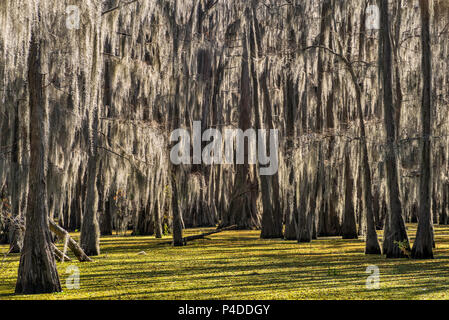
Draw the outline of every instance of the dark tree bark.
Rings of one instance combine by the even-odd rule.
[[[360,145],[362,153],[361,156],[363,180],[363,202],[366,215],[366,239],[365,254],[381,254],[381,251],[376,231],[374,216],[374,205],[372,189],[371,168],[370,168],[366,136],[366,132],[362,104],[362,92],[354,71],[347,63],[348,68],[350,72],[352,81],[355,87],[358,118],[360,127],[360,132],[361,138]]]
[[[99,200],[97,184],[98,185],[97,177],[99,166],[99,157],[98,153],[99,143],[99,129],[100,105],[101,101],[99,91],[92,89],[88,98],[88,102],[90,107],[88,121],[89,134],[88,147],[87,179],[85,207],[81,228],[80,242],[80,246],[88,256],[96,256],[100,254],[100,231],[98,215],[98,204]],[[100,36],[96,32],[93,41],[93,55],[92,72],[90,81],[94,83],[100,81],[96,68],[100,61],[98,61],[100,54],[99,42]]]
[[[296,107],[294,97],[294,84],[290,73],[288,73],[286,81],[286,96],[285,100],[286,106],[285,110],[286,114],[286,144],[285,148],[287,157],[286,161],[286,165],[288,169],[288,185],[286,188],[286,194],[287,198],[285,220],[284,240],[297,240],[297,232],[298,218],[296,184],[294,162],[293,156],[295,135],[294,120],[295,109]]]
[[[297,224],[296,228],[297,232],[296,237],[298,243],[304,242],[306,243],[311,242],[313,233],[312,225],[313,221],[312,215],[314,214],[316,204],[315,202],[316,196],[316,192],[318,188],[317,182],[314,182],[315,179],[312,179],[311,183],[309,182],[307,169],[304,165],[300,187],[300,193],[299,204],[295,204],[295,213]],[[311,191],[309,186],[313,186]]]
[[[402,20],[402,8],[401,1],[397,1],[395,6],[396,18],[395,26],[394,43],[394,50],[393,50],[395,65],[395,82],[396,100],[394,114],[396,130],[396,139],[399,139],[400,133],[401,112],[402,110],[403,98],[401,82],[400,65],[399,57],[400,55],[400,38],[401,34],[400,31]]]
[[[151,236],[154,235],[154,216],[151,211],[151,200],[149,200],[147,204],[147,205],[141,207],[139,211],[136,213],[137,215],[133,233],[133,235],[138,235],[140,236],[147,235]]]
[[[228,212],[221,226],[224,227],[235,225],[240,229],[249,229],[260,228],[260,218],[257,211],[256,201],[257,195],[257,185],[251,175],[251,166],[248,162],[248,144],[245,143],[244,152],[244,164],[235,164],[236,170],[235,179]],[[243,49],[242,58],[241,81],[241,93],[239,109],[239,128],[244,132],[251,127],[251,113],[252,115],[250,96],[251,98],[249,68],[249,61],[247,31],[244,30],[242,36],[242,43]],[[248,8],[244,15],[249,16]]]
[[[176,173],[176,169],[173,169],[170,174],[171,188],[172,192],[171,197],[171,203],[173,215],[172,220],[173,242],[173,246],[181,246],[185,245],[183,238],[183,230],[182,218],[179,206],[178,195],[178,190]]]
[[[154,220],[155,226],[155,235],[157,239],[162,238],[163,231],[162,230],[161,211],[159,200],[156,200],[155,207],[154,205],[154,210],[155,222]]]
[[[389,217],[388,221],[390,225],[387,232],[384,235],[384,254],[389,258],[397,258],[406,257],[404,250],[409,250],[409,242],[405,227],[405,224],[402,215],[402,207],[399,194],[397,158],[396,152],[394,144],[396,136],[395,131],[395,123],[393,113],[392,80],[392,53],[390,35],[388,0],[381,0],[381,33],[380,37],[383,50],[382,57],[382,70],[384,121],[387,136],[385,164],[387,179],[389,213]]]
[[[448,203],[448,188],[449,190],[447,183],[444,183],[443,186],[442,207],[438,223],[441,225],[447,225],[448,223],[448,208],[449,210]]]
[[[23,249],[21,255],[15,292],[21,294],[31,294],[61,292],[61,287],[55,261],[54,251],[48,224],[47,186],[46,186],[48,163],[48,109],[45,88],[45,77],[41,72],[41,53],[40,44],[33,35],[31,41],[28,62],[28,78],[30,113],[30,171],[29,176],[30,184],[28,205],[26,215],[26,228]]]
[[[285,164],[288,174],[288,183],[285,188],[286,196],[284,215],[285,224],[284,235],[284,240],[297,240],[298,230],[297,231],[298,221],[298,208],[297,183],[295,177],[294,157],[293,156],[296,136],[295,133],[295,118],[299,102],[297,88],[294,81],[292,72],[288,72],[291,68],[291,62],[295,56],[291,53],[286,66],[287,70],[284,88],[284,97],[285,137],[284,155],[286,155]],[[305,86],[301,101],[301,135],[307,131],[307,86]],[[289,49],[293,51],[297,48],[296,36],[295,32],[292,28],[289,33],[288,43]],[[301,40],[301,45],[306,42],[304,35]]]
[[[100,218],[100,232],[101,236],[112,235],[112,216],[113,196],[109,195],[107,200],[105,200],[104,206],[104,210],[101,215]]]
[[[100,254],[100,231],[98,217],[98,195],[97,184],[98,162],[98,125],[99,117],[97,104],[95,104],[89,117],[91,122],[89,133],[89,154],[87,167],[87,189],[85,209],[81,227],[80,244],[85,253],[89,256],[96,256]]]
[[[65,229],[71,232],[76,231],[74,230],[80,229],[81,225],[81,218],[83,214],[84,209],[82,203],[83,205],[83,194],[85,190],[83,181],[85,181],[84,176],[83,178],[81,167],[79,173],[79,177],[76,182],[74,190],[74,194],[71,202],[67,204],[64,215],[66,217],[61,221],[57,222]]]
[[[325,81],[325,71],[326,66],[325,55],[326,53],[319,49],[317,52],[317,83],[316,94],[317,104],[316,108],[315,131],[319,134],[323,132],[323,119],[324,115],[323,108],[323,99],[325,94],[323,85]],[[322,3],[321,12],[319,41],[318,45],[322,47],[326,45],[326,39],[331,37],[330,29],[331,23],[331,17],[330,13],[333,5],[332,1],[328,0],[324,0]],[[321,236],[335,235],[335,230],[339,229],[340,226],[334,226],[332,223],[336,221],[335,216],[335,211],[331,209],[332,210],[324,210],[319,212],[322,218],[318,222],[319,224],[318,229]],[[333,137],[329,139],[329,141],[325,155],[327,161],[329,159],[334,147],[334,139]],[[317,147],[320,151],[323,146],[323,142],[319,140]],[[325,197],[324,201],[334,201],[326,197],[331,193],[324,193]],[[332,177],[332,167],[328,173]],[[321,170],[321,166],[317,166],[317,170]],[[332,45],[331,40],[328,45]],[[316,187],[312,187],[313,190]]]
[[[262,227],[261,238],[282,238],[282,213],[280,201],[280,195],[279,191],[280,189],[278,172],[272,176],[261,176],[262,184],[262,199],[265,199],[271,203],[263,206],[268,209],[266,214],[264,208],[264,216],[262,218]],[[269,94],[266,82],[266,74],[267,70],[266,69],[262,76],[262,87],[265,107],[266,107],[268,129],[274,129],[273,120],[272,122],[271,106]],[[278,150],[271,150],[271,152],[278,152]],[[268,139],[266,139],[267,143],[267,151],[268,149]]]
[[[179,99],[180,85],[180,79],[175,77],[178,71],[179,63],[178,51],[180,46],[179,40],[180,28],[177,23],[176,19],[177,3],[175,3],[174,10],[175,14],[170,16],[170,21],[172,25],[173,33],[173,68],[172,72],[173,76],[171,80],[174,99],[170,109],[170,122],[171,130],[179,129],[180,113]],[[183,238],[183,226],[182,213],[179,207],[180,204],[178,192],[178,182],[180,169],[180,165],[176,166],[169,160],[169,179],[171,186],[171,199],[172,221],[173,245],[176,246],[181,246],[185,245]],[[189,41],[188,36],[189,38],[192,26],[192,15],[191,16],[185,34],[185,41]],[[193,14],[194,9],[192,9],[192,14]]]
[[[324,170],[323,161],[323,151],[320,143],[318,143],[316,154],[309,158],[308,168],[316,165],[312,162],[317,161],[317,169],[312,173],[314,174],[310,180],[307,166],[304,166],[302,175],[299,207],[297,210],[297,223],[298,221],[297,230],[297,240],[299,243],[304,242],[310,242],[314,239],[316,239],[316,223],[315,219],[317,208],[319,191],[322,187],[322,182]],[[340,227],[339,222],[331,219],[331,228],[335,228],[334,234],[340,232]]]
[[[431,58],[432,58],[430,42],[430,25],[429,0],[420,0],[419,3],[421,12],[422,32],[421,36],[422,46],[422,61],[423,87],[421,111],[422,130],[421,147],[420,189],[419,200],[418,226],[415,240],[411,254],[412,258],[419,259],[429,259],[433,258],[433,238],[431,208],[431,144],[430,137],[432,133],[431,119],[432,109],[431,99],[432,79]]]
[[[172,220],[173,244],[175,246],[181,246],[185,245],[183,238],[183,228],[182,213],[179,207],[180,204],[178,192],[178,183],[180,167],[173,165],[169,159],[169,176],[171,187],[171,198]],[[179,124],[178,121],[179,115],[177,114],[178,102],[177,96],[175,93],[175,99],[174,103],[172,107],[172,128],[173,130],[177,128]],[[175,92],[179,92],[179,79],[178,79],[175,86],[176,90]]]
[[[353,191],[354,187],[353,178],[351,173],[351,169],[349,155],[349,150],[350,149],[346,148],[345,157],[345,167],[344,171],[345,185],[345,202],[343,219],[342,230],[342,239],[358,239],[357,230],[353,200]]]
[[[260,36],[259,23],[257,19],[255,6],[257,2],[253,0],[252,17],[250,27],[251,77],[253,82],[253,103],[255,112],[256,128],[268,130],[274,129],[270,97],[267,85],[268,59],[266,60],[265,67],[259,80],[254,61],[259,58]],[[278,173],[270,176],[264,175],[260,175],[261,191],[263,209],[262,216],[262,228],[260,237],[265,239],[272,238],[282,238],[282,217],[280,205],[279,188]],[[269,142],[269,135],[267,134],[265,138],[266,144],[266,151],[270,153]],[[263,105],[259,101],[259,83],[262,91]],[[266,116],[266,122],[263,126],[264,120],[264,113]],[[276,152],[279,150],[271,150],[271,152]]]

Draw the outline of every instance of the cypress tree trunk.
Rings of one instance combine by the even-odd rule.
[[[244,152],[244,164],[236,164],[236,171],[234,185],[228,212],[221,227],[236,225],[240,229],[251,229],[260,227],[260,218],[257,211],[256,201],[257,193],[257,188],[254,182],[250,171],[251,168],[248,162],[249,151],[248,144],[245,143]],[[249,63],[247,32],[244,30],[242,36],[243,53],[242,54],[241,85],[241,93],[239,111],[240,111],[239,124],[239,128],[244,132],[251,127],[251,113]],[[248,17],[248,8],[244,14]]]
[[[262,221],[262,231],[261,238],[282,238],[282,213],[280,201],[280,193],[279,176],[277,172],[272,176],[263,176],[260,178],[266,180],[268,197],[271,197],[271,214],[268,214],[268,221]],[[268,71],[267,63],[261,78],[261,84],[263,93],[265,109],[267,113],[267,124],[269,129],[274,129],[270,99],[267,84],[266,75]],[[278,150],[272,150],[269,152],[278,152]],[[262,191],[262,197],[264,197],[263,190]],[[269,149],[267,141],[267,150]]]
[[[15,292],[19,294],[31,294],[61,292],[61,287],[56,267],[55,259],[48,222],[47,185],[46,187],[48,163],[48,133],[49,129],[48,118],[48,111],[45,88],[45,77],[41,72],[41,52],[40,45],[33,35],[31,41],[28,62],[28,78],[30,113],[30,184],[28,205],[26,215],[26,227],[23,250],[21,255]]]
[[[180,79],[176,77],[178,70],[179,63],[178,50],[180,45],[179,41],[180,25],[179,27],[176,20],[177,2],[175,2],[174,10],[174,14],[170,16],[170,23],[172,24],[173,36],[173,54],[172,77],[171,81],[174,99],[170,109],[170,122],[171,130],[175,130],[179,128],[180,114],[180,103],[179,99],[180,85]],[[173,246],[184,246],[183,231],[183,226],[182,213],[179,208],[180,200],[179,202],[177,179],[179,179],[180,166],[175,166],[169,159],[169,179],[171,187],[171,198],[172,220]],[[187,36],[191,27],[191,21],[188,22],[187,29],[185,32]]]
[[[99,128],[100,104],[102,101],[98,88],[98,84],[100,81],[100,72],[98,66],[100,65],[99,56],[100,58],[99,30],[97,30],[93,36],[93,58],[91,74],[87,81],[91,82],[85,101],[89,104],[88,128],[89,146],[87,169],[87,178],[85,208],[81,227],[80,246],[88,256],[96,256],[100,254],[100,231],[98,215],[98,205],[99,199],[97,185],[97,178],[99,166],[99,157],[98,153],[99,143]]]
[[[294,97],[294,87],[293,80],[290,73],[288,73],[286,81],[286,105],[285,109],[286,127],[286,142],[285,153],[287,158],[286,161],[286,165],[288,169],[288,184],[286,187],[286,195],[287,199],[285,220],[284,240],[296,240],[298,231],[297,229],[298,221],[297,199],[295,173],[293,154],[294,148],[295,130],[294,125],[294,116],[296,107]]]
[[[90,147],[88,163],[88,168],[87,189],[85,209],[82,222],[80,240],[80,244],[85,253],[89,256],[95,256],[100,254],[99,238],[100,232],[98,218],[98,201],[97,178],[97,174],[98,170],[97,165],[98,153],[97,149],[98,145],[98,112],[95,106],[91,116],[93,119],[92,128],[90,131]]]
[[[389,213],[389,217],[388,221],[390,225],[388,229],[388,233],[384,233],[384,254],[389,258],[394,258],[407,257],[403,249],[409,250],[409,242],[405,227],[405,224],[402,215],[402,206],[399,197],[397,158],[394,145],[396,136],[393,112],[392,85],[392,53],[390,37],[390,28],[389,19],[388,0],[381,0],[381,35],[383,52],[382,56],[383,72],[382,78],[383,86],[384,121],[387,138],[385,164],[387,179]]]
[[[297,240],[298,230],[297,230],[299,214],[298,210],[297,187],[297,182],[295,178],[294,156],[293,156],[295,144],[294,143],[296,137],[295,132],[295,111],[298,107],[297,91],[292,72],[287,71],[284,88],[284,94],[285,140],[284,152],[285,156],[285,164],[288,174],[288,182],[285,188],[286,200],[285,209],[285,221],[284,240]],[[301,132],[304,133],[307,129],[306,112],[307,106],[307,89],[306,85],[302,99],[302,115],[301,113],[302,125]],[[290,29],[288,43],[290,49],[294,50],[297,46],[295,31]],[[293,54],[290,55],[286,66],[287,70],[291,70],[291,62],[293,59]]]
[[[179,177],[180,166],[175,166],[169,159],[169,176],[171,187],[171,198],[172,220],[173,244],[175,246],[184,246],[183,231],[183,226],[182,213],[179,207],[180,203],[178,193],[178,187],[177,180]],[[179,103],[178,99],[178,95],[175,93],[175,98],[172,107],[171,117],[172,117],[171,125],[173,130],[177,129],[179,125],[179,113],[177,108]],[[175,92],[180,92],[179,91],[180,84],[178,78],[175,83]],[[177,41],[175,45],[177,46]]]
[[[154,216],[155,222],[154,220],[155,226],[155,234],[156,238],[162,238],[163,231],[162,230],[161,214],[161,210],[159,202],[157,199],[154,208]]]
[[[349,155],[350,148],[346,147],[345,158],[345,167],[344,171],[345,185],[345,203],[343,220],[342,229],[342,239],[358,239],[357,230],[353,200],[353,191],[354,187],[353,178],[351,174],[351,169]]]
[[[80,245],[84,251],[88,256],[96,256],[100,254],[100,230],[98,218],[98,192],[97,188],[98,158],[98,139],[99,117],[98,101],[94,98],[90,98],[90,101],[94,101],[94,105],[91,106],[92,109],[89,115],[89,119],[90,123],[89,128],[89,154],[87,168],[87,188],[85,208],[82,222],[80,240]],[[95,46],[97,46],[97,41],[95,41]]]
[[[412,248],[411,257],[418,259],[422,259],[433,258],[433,240],[431,206],[431,143],[430,139],[431,133],[431,114],[432,110],[431,99],[432,79],[431,60],[430,33],[429,26],[430,22],[429,5],[429,0],[420,0],[419,3],[421,12],[422,32],[421,38],[422,44],[422,61],[423,87],[421,111],[422,130],[421,147],[420,189],[419,199],[418,226],[416,237]]]
[[[323,150],[320,142],[317,147],[312,149],[311,153],[308,157],[308,162],[303,165],[302,171],[302,177],[299,183],[300,185],[299,203],[296,207],[297,221],[297,240],[299,243],[304,242],[308,243],[317,238],[316,221],[315,219],[317,210],[320,210],[319,193],[322,188],[322,181],[324,172],[323,163]]]
[[[260,78],[260,83],[263,99],[263,106],[261,109],[258,97],[259,93],[258,86],[259,86],[256,66],[254,61],[259,59],[258,51],[260,44],[260,38],[259,23],[256,16],[256,1],[253,1],[252,18],[250,26],[251,72],[253,80],[253,96],[256,124],[256,128],[269,130],[274,128],[272,117],[272,109],[267,83],[268,59],[265,60],[265,67]],[[282,218],[280,206],[279,189],[278,173],[275,174],[270,176],[264,175],[260,175],[262,203],[263,205],[261,238],[282,238]],[[269,145],[269,133],[265,137],[267,154],[270,152],[278,152],[278,150],[270,150]],[[265,126],[262,125],[264,117],[266,113],[266,121]],[[261,115],[260,110],[264,111]]]
[[[100,234],[103,236],[108,235],[112,235],[112,208],[113,196],[109,195],[107,200],[105,201],[104,206],[104,210],[100,218]]]
[[[150,236],[154,235],[154,216],[150,210],[152,209],[151,206],[151,201],[152,200],[148,201],[147,205],[141,207],[137,213],[136,220],[133,232],[133,235],[140,235],[138,236],[146,235],[150,235]]]
[[[178,195],[178,190],[176,178],[176,169],[173,169],[170,174],[172,193],[171,198],[172,204],[171,202],[173,214],[172,226],[173,230],[173,246],[183,246],[184,244],[182,229],[183,229],[182,222],[182,218],[179,206]]]
[[[303,168],[302,178],[300,184],[300,195],[299,206],[295,203],[295,213],[297,224],[296,228],[297,232],[296,237],[298,243],[303,242],[311,242],[313,230],[312,229],[312,216],[315,206],[314,194],[317,189],[317,184],[314,182],[314,178],[310,184],[308,178],[308,171],[305,165]],[[310,186],[313,185],[314,187],[311,193]]]
[[[376,231],[374,218],[373,197],[371,181],[371,171],[369,161],[364,120],[362,105],[362,94],[361,89],[357,81],[354,71],[350,69],[351,76],[355,87],[356,93],[357,111],[359,119],[361,140],[360,145],[362,153],[361,157],[363,172],[362,170],[364,187],[363,193],[364,207],[366,213],[366,239],[365,254],[380,254],[381,252]]]

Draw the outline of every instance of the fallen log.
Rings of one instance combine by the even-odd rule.
[[[59,262],[68,261],[72,261],[71,258],[66,255],[61,251],[57,248],[55,244],[53,244],[53,247],[55,255],[55,259]]]
[[[237,226],[235,225],[231,226],[218,229],[208,232],[202,234],[185,237],[184,236],[183,240],[184,246],[187,242],[191,241],[205,238],[207,236],[225,231],[233,230],[237,229]],[[161,245],[164,244],[171,244],[174,242],[172,241],[167,241],[165,242],[158,243]]]
[[[84,252],[80,246],[72,239],[68,232],[56,224],[54,221],[50,220],[49,222],[50,230],[54,233],[61,239],[66,239],[67,243],[68,246],[80,262],[88,262],[92,261]]]

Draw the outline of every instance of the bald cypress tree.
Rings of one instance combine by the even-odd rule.
[[[420,0],[419,3],[421,12],[422,34],[421,32],[422,52],[422,68],[423,86],[421,110],[422,131],[421,146],[420,181],[418,224],[416,239],[413,245],[411,257],[419,259],[433,258],[433,244],[431,206],[431,146],[430,137],[432,133],[431,119],[432,107],[431,99],[432,81],[431,55],[430,36],[430,25],[429,0]]]
[[[381,40],[381,45],[383,49],[381,62],[382,66],[383,99],[384,115],[384,124],[387,138],[386,145],[385,165],[387,180],[389,213],[389,219],[387,219],[389,224],[384,235],[384,254],[389,258],[398,258],[406,256],[404,250],[409,250],[409,242],[405,227],[405,224],[402,215],[402,207],[399,195],[398,173],[396,152],[394,144],[396,135],[396,131],[393,113],[392,73],[392,49],[390,35],[388,0],[381,0],[381,32],[380,36]]]
[[[48,159],[48,134],[49,130],[48,115],[48,108],[46,96],[45,77],[41,70],[41,50],[39,40],[33,35],[30,46],[28,61],[28,75],[30,118],[30,161],[28,205],[26,213],[26,228],[23,247],[21,255],[15,292],[21,294],[31,294],[61,292],[61,287],[55,261],[48,221],[47,181]]]

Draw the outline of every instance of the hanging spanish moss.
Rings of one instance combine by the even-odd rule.
[[[182,228],[236,226],[241,229],[263,229],[263,222],[278,226],[264,231],[263,237],[281,237],[306,242],[323,236],[364,237],[374,229],[390,228],[392,218],[410,222],[418,222],[420,182],[420,151],[423,138],[420,114],[423,81],[421,61],[420,10],[412,1],[390,1],[388,11],[391,43],[391,88],[385,88],[385,51],[381,30],[366,30],[367,7],[374,1],[299,1],[254,1],[171,0],[149,1],[90,0],[75,4],[79,14],[79,25],[73,25],[72,1],[30,0],[5,0],[0,3],[0,25],[3,31],[0,37],[0,209],[11,216],[0,215],[0,242],[11,244],[13,252],[21,252],[23,236],[11,219],[24,219],[28,204],[30,157],[30,108],[27,58],[30,48],[32,30],[39,30],[42,70],[48,108],[48,168],[46,185],[49,217],[68,231],[87,229],[94,237],[80,241],[86,253],[99,245],[96,235],[125,234],[162,236],[163,232],[172,232],[173,204],[178,204]],[[265,178],[259,175],[259,166],[251,164],[170,164],[170,132],[179,127],[193,133],[195,120],[201,122],[201,133],[209,129],[279,129],[279,167],[275,178]],[[430,140],[432,164],[431,185],[431,214],[433,223],[449,224],[449,137],[448,100],[449,72],[447,26],[448,7],[446,1],[431,1],[430,35],[432,58],[432,123]],[[395,161],[401,213],[391,213],[388,162]],[[391,89],[395,135],[390,142],[385,125],[384,89]],[[366,218],[368,206],[373,217]]]

